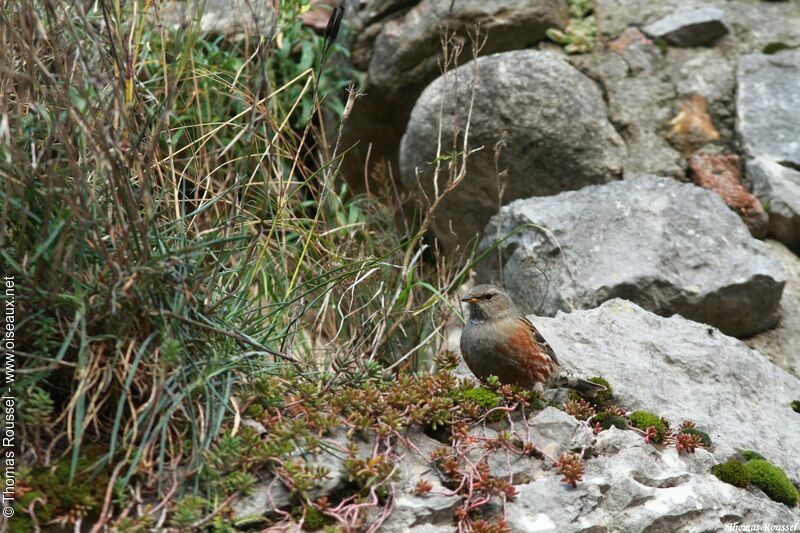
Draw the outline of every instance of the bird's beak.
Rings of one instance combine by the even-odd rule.
[[[479,299],[468,295],[465,296],[461,298],[462,303],[463,302],[471,303],[475,303],[479,301]]]

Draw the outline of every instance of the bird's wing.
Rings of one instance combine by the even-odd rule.
[[[556,364],[560,366],[560,364],[554,351],[550,345],[530,320],[523,316],[519,317],[519,318],[528,328],[535,342],[541,346],[543,350]]]

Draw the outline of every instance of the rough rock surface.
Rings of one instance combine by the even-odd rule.
[[[734,336],[748,336],[773,326],[778,319],[775,313],[785,282],[785,272],[767,254],[764,244],[753,239],[740,219],[713,192],[688,184],[682,184],[671,179],[648,176],[546,197],[516,201],[503,208],[486,228],[482,249],[518,228],[524,227],[501,243],[498,253],[491,254],[479,269],[479,278],[502,282],[523,310],[551,316],[558,311],[594,307],[607,300],[619,297],[626,298],[656,313],[667,316],[677,313],[696,321],[708,323]],[[498,265],[498,256],[503,259],[502,270]]]
[[[623,165],[626,178],[648,173],[677,177],[685,177],[685,163],[678,149],[671,145],[664,132],[678,111],[663,103],[673,101],[679,96],[674,83],[668,73],[666,62],[659,48],[635,28],[629,28],[606,50],[598,50],[595,54],[571,57],[569,61],[593,79],[600,81],[605,93],[610,119],[622,136],[627,146],[627,152]],[[698,94],[708,97],[710,92],[706,89]]]
[[[587,462],[584,480],[574,489],[562,483],[552,474],[529,484],[518,486],[518,497],[507,505],[506,513],[508,526],[513,532],[557,531],[561,532],[584,531],[720,531],[728,524],[794,523],[800,514],[783,505],[777,504],[755,490],[744,490],[722,483],[707,471],[716,461],[711,453],[702,449],[690,456],[680,456],[673,447],[662,451],[648,444],[638,434],[613,428],[598,435],[594,448],[598,456]]]
[[[800,50],[786,50],[771,55],[759,54],[750,54],[742,56],[739,60],[737,71],[737,124],[745,151],[752,157],[761,157],[800,168],[800,108],[797,104],[800,99]]]
[[[768,252],[775,260],[780,262],[787,273],[787,281],[778,311],[779,320],[777,326],[745,341],[748,345],[770,358],[775,364],[799,377],[800,377],[800,258],[780,243],[775,241],[766,241]],[[800,392],[797,399],[800,400]]]
[[[458,127],[462,132],[469,102],[468,89],[477,68],[479,72],[469,134],[469,147],[483,149],[470,157],[465,179],[440,205],[434,225],[435,233],[447,246],[466,243],[481,231],[491,215],[497,211],[499,202],[498,181],[502,183],[502,203],[518,198],[551,194],[617,179],[620,175],[624,149],[623,142],[606,117],[606,107],[595,84],[560,58],[545,52],[523,50],[487,56],[461,67],[446,79],[441,77],[426,88],[415,105],[401,145],[401,171],[407,187],[415,189],[417,170],[424,190],[430,195],[433,191],[433,173],[437,151],[439,110],[443,98],[442,155],[453,151],[450,141]],[[445,186],[447,161],[440,177],[440,189]],[[451,84],[458,77],[458,88]],[[498,142],[503,144],[498,155]]]
[[[592,431],[583,423],[561,410],[552,407],[548,407],[531,418],[529,422],[531,440],[536,443],[538,449],[542,451],[550,457],[556,457],[567,451],[589,445],[592,440]]]
[[[650,0],[596,0],[598,10],[601,18],[599,27],[602,33],[612,37],[618,35],[631,25],[644,26],[677,12],[696,9],[717,8],[723,11],[726,24],[732,36],[717,43],[717,47],[728,49],[734,53],[751,52],[759,49],[770,42],[782,41],[791,43],[797,36],[797,24],[800,19],[800,6],[795,2],[752,2],[745,0],[661,0],[657,2]]]
[[[728,30],[724,23],[724,12],[720,9],[711,7],[693,10],[681,10],[649,24],[642,29],[647,36],[664,39],[670,45],[686,47],[708,45],[727,34]]]
[[[777,239],[800,254],[800,171],[779,164],[764,158],[759,157],[747,162],[746,169],[753,186],[754,193],[764,205],[769,214],[769,232]]]
[[[248,34],[255,34],[268,35],[274,30],[275,18],[273,3],[269,0],[207,0],[203,2],[187,2],[179,0],[174,0],[162,3],[159,9],[162,23],[168,26],[185,27],[192,22],[197,15],[197,10],[202,9],[197,28],[198,32],[222,35],[229,37],[236,37]]]
[[[445,27],[458,34],[464,46],[458,64],[465,64],[472,56],[468,33],[478,23],[487,39],[479,55],[526,48],[545,38],[547,28],[563,28],[569,17],[566,0],[424,0],[417,2],[369,2],[363,11],[365,17],[364,28],[354,46],[354,65],[366,71],[365,96],[359,100],[345,126],[345,144],[360,143],[351,153],[349,169],[351,181],[363,182],[363,162],[371,142],[370,164],[386,160],[397,172],[399,144],[414,103],[425,87],[440,75],[441,28]]]
[[[739,142],[736,130],[736,66],[739,55],[759,52],[770,43],[800,44],[797,29],[800,25],[800,2],[758,2],[719,0],[597,0],[598,29],[609,48],[597,47],[592,54],[570,56],[569,61],[603,85],[611,119],[626,141],[629,155],[624,164],[625,177],[633,177],[645,173],[685,178],[687,169],[682,148],[666,137],[670,119],[677,114],[681,102],[687,97],[700,96],[708,100],[708,111],[718,132],[722,153],[738,150]],[[730,36],[715,42],[713,47],[660,47],[643,36],[637,29],[677,12],[707,8],[722,9]]]
[[[395,500],[393,512],[383,524],[383,531],[449,531],[453,518],[453,511],[460,502],[460,498],[449,491],[443,486],[442,481],[431,461],[431,454],[442,444],[416,431],[411,437],[415,448],[406,448],[404,457],[400,463],[399,477],[394,487]],[[428,481],[432,487],[431,491],[423,496],[415,494],[414,488],[419,480]]]
[[[699,186],[716,192],[730,208],[734,210],[745,223],[753,236],[757,238],[762,238],[766,236],[768,227],[768,217],[758,199],[743,186],[740,177],[740,166],[739,157],[733,154],[726,154],[722,155],[701,153],[695,153],[688,160],[695,183]]]
[[[800,390],[800,381],[740,341],[707,326],[676,316],[664,318],[644,310],[631,302],[615,299],[595,309],[558,315],[553,318],[531,318],[554,349],[564,367],[582,375],[601,375],[610,382],[620,403],[631,410],[645,409],[665,417],[676,425],[687,418],[708,432],[715,444],[715,455],[721,459],[743,449],[754,449],[782,468],[796,480],[800,472],[800,441],[797,437],[797,415],[790,406]]]

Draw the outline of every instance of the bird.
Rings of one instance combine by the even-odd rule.
[[[461,335],[460,346],[463,358],[472,372],[482,381],[493,375],[505,384],[512,384],[542,392],[547,388],[571,388],[588,397],[592,397],[606,388],[602,385],[583,379],[570,376],[563,372],[555,352],[531,321],[521,314],[511,298],[499,287],[489,284],[474,285],[460,300],[468,304],[469,316]]]

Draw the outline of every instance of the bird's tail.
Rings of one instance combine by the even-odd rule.
[[[597,383],[580,378],[578,378],[567,376],[559,376],[557,383],[557,387],[564,387],[573,389],[583,395],[592,398],[599,392],[607,390],[605,386]]]

